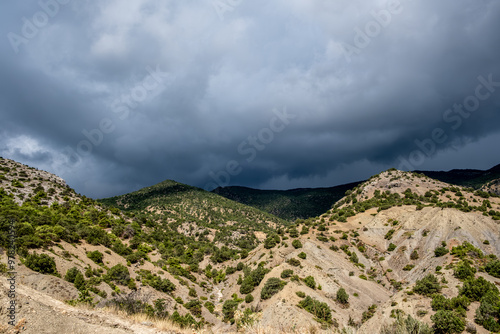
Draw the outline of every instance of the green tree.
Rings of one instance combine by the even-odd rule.
[[[308,277],[304,278],[304,282],[306,285],[307,286],[313,289],[316,289],[316,284],[315,280],[313,276],[306,276]]]
[[[336,299],[339,303],[343,304],[347,304],[348,302],[349,296],[344,288],[339,288],[339,289],[336,294]]]
[[[65,276],[64,279],[69,282],[74,284],[76,276],[79,274],[81,274],[80,270],[76,267],[72,267],[67,271]]]
[[[24,262],[25,265],[32,270],[36,271],[43,274],[47,274],[56,275],[58,274],[56,266],[54,259],[46,254],[41,254],[39,255],[35,253],[33,254],[29,254],[26,258]]]
[[[433,322],[433,327],[436,334],[441,334],[462,333],[465,329],[465,320],[453,311],[445,310],[439,310],[430,318]]]
[[[234,323],[234,314],[238,306],[238,302],[234,300],[226,300],[223,305],[222,311],[224,316],[223,321],[228,322]]]
[[[274,277],[272,277],[267,280],[264,286],[261,291],[261,299],[263,300],[268,299],[278,292],[283,289],[283,288],[286,284],[286,282]]]
[[[301,242],[299,241],[301,240],[296,239],[292,241],[292,245],[295,249],[302,248],[303,246]]]
[[[441,287],[439,283],[437,278],[433,274],[429,274],[426,276],[421,280],[417,280],[417,281],[413,290],[416,293],[427,296],[431,295],[435,293],[439,293],[441,291]]]
[[[454,272],[454,276],[459,279],[462,280],[468,279],[470,278],[474,278],[475,272],[476,274],[476,269],[470,265],[469,261],[462,261],[455,267]]]

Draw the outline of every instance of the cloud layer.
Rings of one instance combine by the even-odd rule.
[[[59,174],[78,191],[92,197],[112,196],[169,179],[202,187],[232,184],[269,188],[328,186],[358,180],[391,166],[416,169],[487,168],[500,162],[497,146],[500,127],[500,2],[492,0],[395,1],[301,0],[252,1],[246,0],[173,1],[143,0],[126,3],[117,0],[91,1],[44,0],[4,3],[0,12],[0,31],[5,35],[0,44],[0,155]]]

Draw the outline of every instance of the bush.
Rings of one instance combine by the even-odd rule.
[[[443,334],[452,333],[462,333],[465,329],[465,320],[453,311],[445,310],[438,310],[434,315],[430,317],[434,324],[433,327],[436,333],[445,333]]]
[[[97,251],[87,252],[87,257],[93,261],[98,264],[102,264],[103,262],[103,255],[100,251],[96,250]]]
[[[345,290],[344,288],[340,288],[337,292],[336,295],[336,299],[339,303],[343,304],[347,304],[348,302],[349,296]]]
[[[222,311],[224,316],[223,321],[228,322],[234,323],[234,314],[237,308],[238,304],[238,302],[233,300],[226,300],[223,305]]]
[[[127,285],[128,281],[130,278],[128,268],[121,264],[118,264],[109,269],[106,275],[106,279],[117,282],[119,284],[123,285]]]
[[[478,277],[477,279],[471,278],[466,280],[460,290],[459,294],[468,297],[472,301],[480,301],[484,295],[486,295],[489,291],[493,291],[494,293],[498,293],[498,288],[494,284],[489,282],[482,277]]]
[[[33,254],[29,254],[26,258],[24,262],[25,265],[32,270],[43,274],[58,275],[56,265],[54,259],[46,254],[41,254],[39,255],[35,253]]]
[[[489,262],[488,262],[485,267],[485,271],[489,274],[497,278],[500,278],[500,261],[498,260],[494,260]]]
[[[426,276],[421,280],[417,280],[417,281],[413,290],[416,293],[427,296],[431,295],[435,293],[439,293],[441,291],[441,287],[439,283],[437,278],[432,274],[430,274]]]
[[[500,301],[499,294],[493,290],[489,290],[481,299],[481,303],[479,307],[476,311],[475,319],[476,323],[480,324],[488,330],[492,332],[496,332],[500,331],[500,325],[498,319],[500,316]]]
[[[246,303],[250,303],[253,302],[254,298],[252,294],[247,294],[245,297],[245,301]]]
[[[394,229],[390,229],[386,234],[384,238],[387,240],[391,240],[395,231]]]
[[[202,308],[201,302],[198,300],[192,300],[187,303],[184,304],[184,307],[190,311],[193,315],[197,317],[201,317],[202,311],[201,306]]]
[[[391,252],[396,249],[397,246],[395,244],[391,243],[390,242],[388,249],[386,249],[390,252]]]
[[[252,292],[256,286],[258,286],[263,279],[265,275],[269,272],[269,269],[266,269],[260,266],[254,270],[252,271],[244,278],[242,283],[240,287],[240,293],[245,295]]]
[[[393,324],[388,326],[384,326],[381,331],[381,334],[432,334],[435,332],[426,324],[421,322],[414,318],[409,315],[405,318],[398,314],[396,320]]]
[[[274,277],[272,277],[267,280],[261,292],[261,299],[263,300],[268,299],[278,292],[283,289],[283,288],[286,284],[286,282]]]
[[[301,242],[299,241],[301,240],[296,239],[292,241],[292,245],[295,249],[302,248],[303,246]]]
[[[64,279],[69,282],[72,283],[74,283],[76,278],[78,274],[82,274],[81,273],[77,267],[72,267],[67,271],[65,276]]]
[[[417,260],[419,257],[418,251],[417,250],[413,250],[413,251],[410,256],[410,259],[413,260]]]
[[[442,247],[437,247],[434,251],[435,257],[440,257],[445,255],[450,251],[446,248],[441,246]]]
[[[281,274],[281,278],[283,278],[283,279],[291,277],[293,274],[293,270],[289,269],[284,269],[286,270],[283,270]]]
[[[297,256],[302,259],[306,259],[307,256],[306,253],[302,252],[297,255]]]
[[[215,305],[212,302],[208,301],[204,303],[204,305],[210,313],[213,313],[215,309]]]
[[[330,324],[333,323],[331,314],[331,310],[327,304],[319,301],[308,296],[299,302],[298,306],[304,309],[315,316],[318,320],[323,321]]]
[[[306,296],[306,294],[305,293],[301,291],[297,291],[296,294],[297,296],[301,298],[305,298]]]
[[[474,278],[475,272],[476,274],[476,270],[474,267],[470,266],[469,261],[461,261],[456,267],[454,270],[454,276],[459,279],[462,280],[468,279],[470,278]]]
[[[290,259],[286,261],[289,264],[293,266],[300,266],[301,262],[300,264],[300,261],[294,258],[290,258]]]
[[[304,279],[304,283],[307,284],[305,285],[313,289],[317,288],[316,287],[316,285],[314,277],[310,276],[308,276]]]

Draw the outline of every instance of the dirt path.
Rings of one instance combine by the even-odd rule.
[[[127,320],[115,315],[97,311],[81,309],[73,307],[24,285],[20,284],[16,285],[17,303],[17,312],[16,321],[23,323],[17,331],[10,326],[6,326],[7,322],[7,308],[10,300],[7,295],[8,284],[5,277],[1,277],[0,296],[0,333],[53,334],[63,334],[68,333],[80,334],[95,333],[126,334],[135,333],[139,334],[174,333],[162,331],[150,327],[145,324],[134,324]]]

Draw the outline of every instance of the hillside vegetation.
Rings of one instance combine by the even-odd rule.
[[[360,182],[357,182],[338,186],[326,188],[306,188],[286,190],[261,190],[237,186],[221,187],[214,189],[213,192],[234,201],[248,205],[287,220],[304,219],[318,216],[331,208],[331,205],[339,200],[344,196],[345,192],[357,186]]]
[[[19,326],[27,333],[41,333],[44,326],[53,326],[57,332],[168,333],[232,333],[237,331],[251,333],[462,333],[500,332],[500,260],[500,197],[482,190],[454,186],[420,174],[388,170],[347,191],[344,197],[319,216],[290,222],[202,190],[170,181],[129,194],[99,201],[77,195],[56,177],[38,176],[36,170],[2,158],[3,175],[0,193],[0,247],[6,252],[10,248],[8,232],[13,224],[17,232],[16,243],[19,262],[16,266],[19,300],[23,302],[18,315]],[[8,283],[2,278],[0,303],[7,304]],[[7,312],[0,312],[2,324],[6,323]],[[5,252],[0,261],[6,264]],[[5,264],[0,271],[7,272]]]

